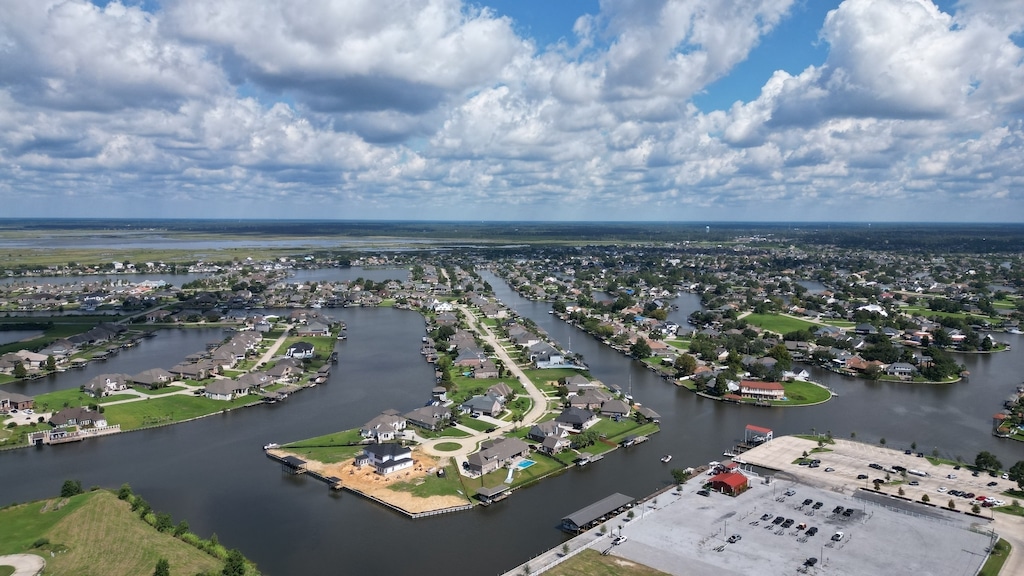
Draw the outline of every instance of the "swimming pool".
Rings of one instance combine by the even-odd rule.
[[[534,461],[527,459],[521,461],[517,464],[517,468],[521,469],[519,470],[524,470],[529,467],[534,465],[535,463]]]

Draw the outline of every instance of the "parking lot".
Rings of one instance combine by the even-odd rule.
[[[932,504],[946,506],[951,499],[958,510],[969,510],[979,496],[1007,499],[1000,493],[1015,486],[1013,482],[984,474],[973,476],[971,469],[943,464],[934,465],[923,457],[918,457],[916,452],[908,454],[901,450],[838,439],[825,447],[832,451],[816,453],[812,456],[822,461],[817,469],[793,464],[803,453],[816,447],[816,443],[795,437],[780,437],[745,454],[744,459],[748,462],[778,470],[797,479],[801,482],[825,488],[839,487],[847,491],[859,488],[872,488],[875,478],[884,481],[879,485],[880,491],[897,495],[900,488],[904,489],[904,497],[918,501],[926,493]],[[921,472],[928,476],[919,476],[908,472],[906,479],[894,466]],[[948,494],[951,490],[975,495],[969,498]],[[834,468],[833,472],[826,472],[826,468]],[[986,509],[983,514],[992,516]],[[872,468],[872,463],[882,469]]]
[[[803,466],[796,476],[808,476],[812,483],[776,479],[767,484],[763,478],[754,478],[748,491],[734,498],[713,492],[708,496],[697,495],[704,478],[690,480],[680,491],[660,495],[653,511],[644,509],[631,520],[620,518],[608,523],[612,533],[627,536],[622,543],[605,547],[609,554],[620,556],[672,574],[694,576],[801,573],[814,574],[873,575],[892,572],[937,575],[975,574],[985,559],[992,537],[986,520],[858,489],[864,484],[855,477],[867,467],[855,458],[830,460],[831,453],[823,453],[821,467],[810,470]],[[829,466],[836,468],[834,472],[823,472]]]

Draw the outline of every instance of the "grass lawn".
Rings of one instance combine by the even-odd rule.
[[[122,430],[129,430],[146,426],[179,421],[215,413],[227,409],[246,405],[258,401],[259,397],[250,395],[230,401],[219,401],[200,396],[174,395],[105,407],[104,414],[110,424],[120,424]]]
[[[482,432],[494,426],[488,422],[476,419],[469,416],[464,416],[460,418],[459,423],[467,427],[477,431]]]
[[[429,474],[412,482],[404,482],[392,484],[389,489],[413,494],[418,497],[426,498],[434,496],[457,496],[465,498],[469,503],[469,499],[460,480],[457,466],[453,464],[445,467],[445,477],[439,477],[435,474]]]
[[[556,383],[559,379],[579,374],[589,379],[592,378],[588,372],[561,368],[563,369],[529,370],[524,370],[525,375],[542,391],[554,391],[556,387]]]
[[[781,401],[771,401],[772,405],[787,406],[812,404],[825,401],[831,397],[831,393],[826,389],[813,383],[801,381],[783,382],[787,400]]]
[[[596,549],[587,549],[544,573],[550,576],[669,576],[665,573],[624,559],[616,556],[602,556]]]
[[[748,323],[776,333],[783,334],[790,332],[801,330],[812,330],[817,329],[819,325],[809,322],[786,316],[771,314],[751,314],[743,318]]]
[[[95,399],[76,388],[72,389],[58,391],[41,394],[35,397],[35,404],[38,410],[47,411],[54,410],[58,410],[64,407],[76,407],[95,403]]]
[[[462,445],[456,442],[441,442],[435,445],[434,444],[434,449],[441,451],[454,451],[460,449]]]
[[[126,400],[135,400],[139,398],[139,397],[133,394],[116,394],[108,396],[98,399],[98,403],[101,404]]]
[[[282,445],[282,447],[305,458],[326,463],[336,463],[353,457],[362,450],[362,446],[354,445],[363,440],[357,429],[351,429]]]
[[[602,418],[598,423],[594,425],[591,429],[605,436],[605,439],[616,444],[629,435],[648,435],[659,430],[659,425],[652,423],[646,423],[640,424],[631,418],[624,419],[619,422],[609,419]],[[599,444],[582,449],[594,453],[594,449],[601,447],[603,445]],[[600,450],[601,452],[608,451],[608,450]],[[614,447],[608,447],[609,450]]]
[[[514,473],[512,483],[513,487],[532,482],[546,475],[566,467],[564,463],[545,455],[535,452],[530,454],[528,458],[536,463],[523,470],[518,470]],[[495,471],[476,478],[462,478],[462,482],[465,486],[469,494],[475,494],[477,489],[483,487],[495,487],[505,482],[508,472],[508,468],[500,468]]]
[[[37,502],[0,510],[0,553],[24,552],[39,538],[48,538],[51,547],[64,546],[67,551],[46,559],[48,574],[101,574],[113,576],[151,574],[158,558],[167,558],[173,574],[193,574],[204,571],[217,572],[224,563],[168,534],[158,532],[130,512],[128,505],[108,491],[96,491],[73,497],[61,509],[41,512],[46,502]],[[49,500],[50,508],[62,499]]]
[[[10,576],[14,574],[14,568],[10,566],[0,566],[0,576]]]
[[[171,393],[180,391],[186,388],[185,386],[169,385],[164,387],[151,390],[147,389],[141,389],[140,391],[150,396],[157,396]]]
[[[998,576],[1003,566],[1011,551],[1011,547],[1009,543],[1000,538],[996,544],[992,552],[979,572],[977,576]]]

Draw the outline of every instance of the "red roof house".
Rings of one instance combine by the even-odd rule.
[[[747,477],[740,473],[731,471],[718,474],[712,477],[709,482],[712,489],[730,495],[735,496],[743,492],[749,487]]]

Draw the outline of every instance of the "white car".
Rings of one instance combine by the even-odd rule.
[[[1008,473],[1003,473],[1001,476],[1001,478],[1005,480],[1009,479],[1009,477]]]
[[[627,541],[627,537],[623,535],[619,535],[614,539],[612,543],[615,545],[621,544]]]
[[[30,409],[27,409],[23,411],[25,415],[26,414],[30,415],[34,414],[34,410]]]
[[[936,490],[940,493],[945,493],[947,490],[947,488],[943,486],[941,486]]]

